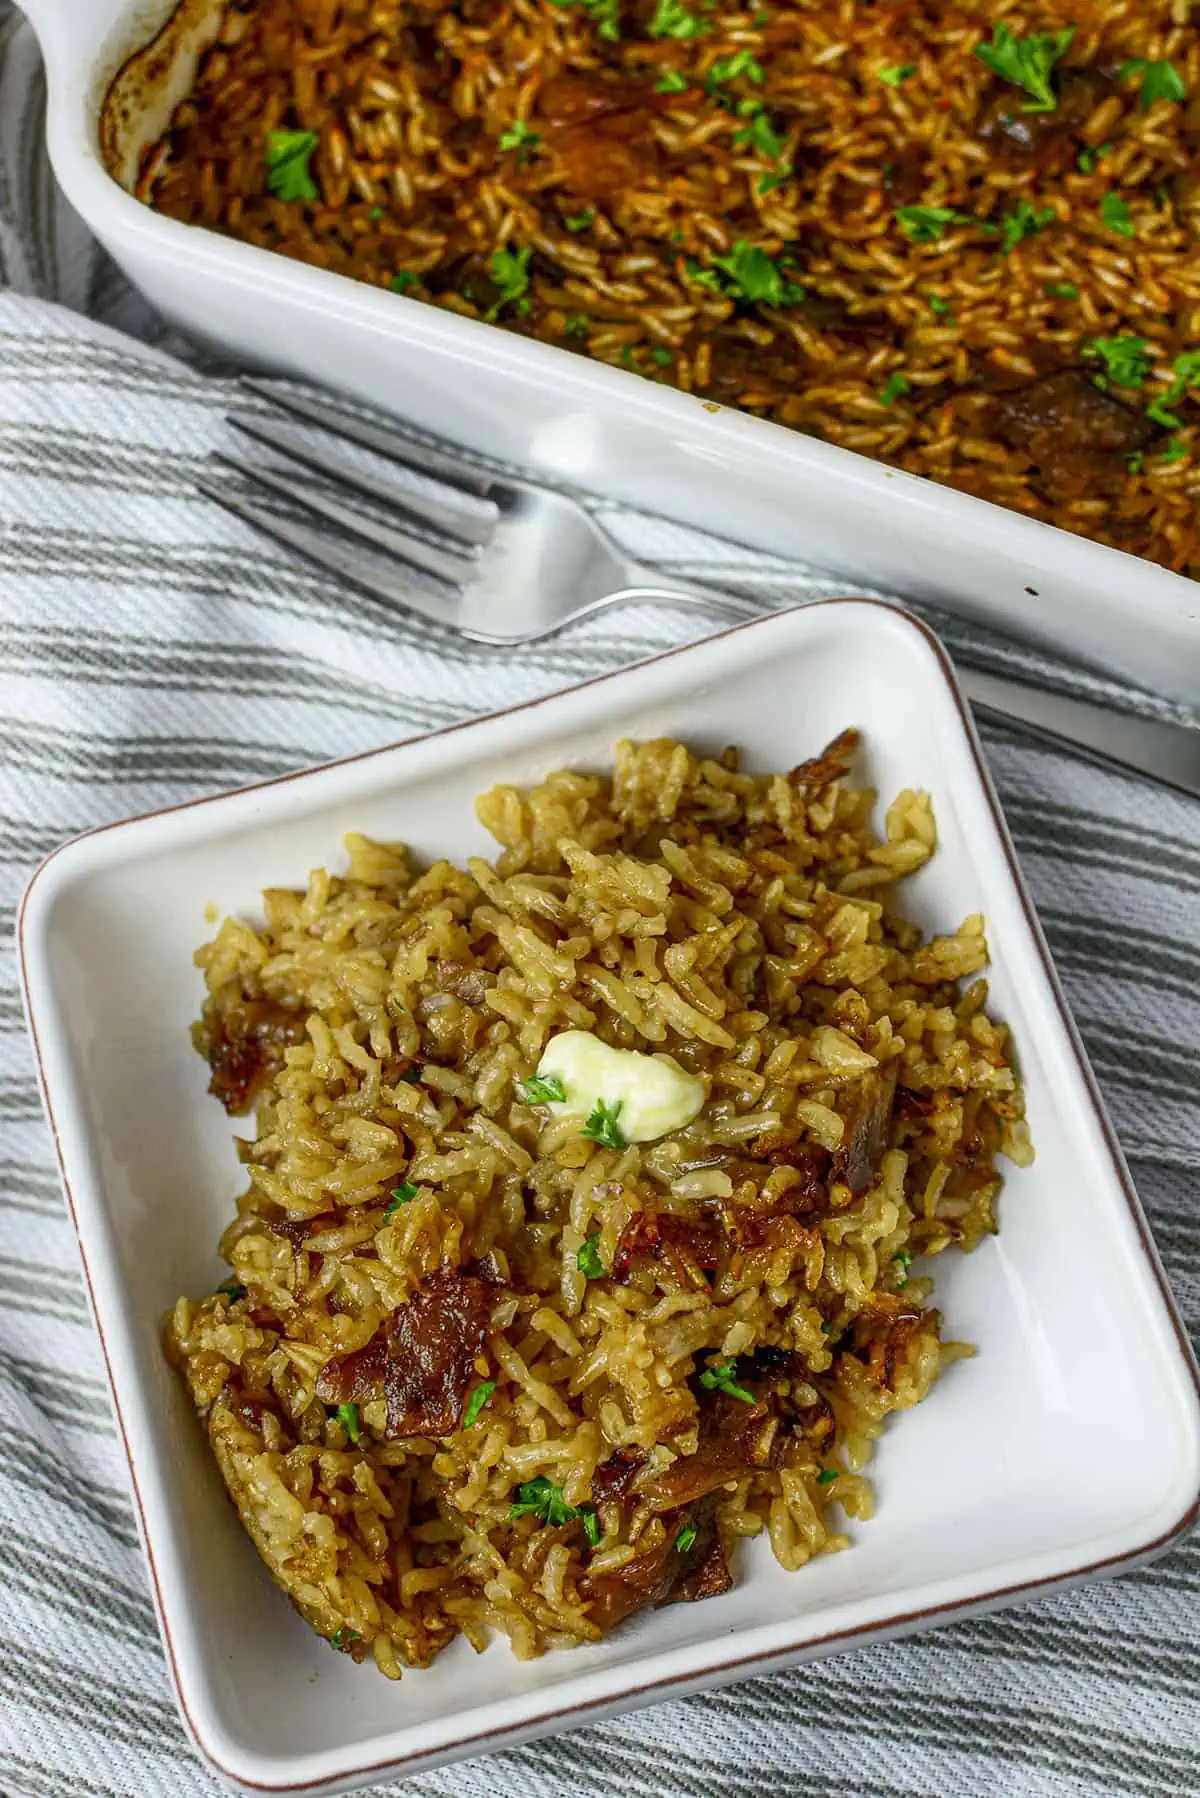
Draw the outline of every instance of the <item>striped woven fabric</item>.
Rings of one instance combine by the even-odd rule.
[[[149,1600],[119,1451],[22,1026],[12,945],[11,909],[38,860],[67,835],[121,815],[265,776],[546,690],[684,639],[697,620],[665,612],[613,614],[512,659],[451,641],[427,625],[384,611],[285,559],[197,496],[188,475],[224,436],[230,380],[163,352],[169,341],[55,197],[40,145],[44,97],[33,38],[0,0],[0,904],[0,1574],[0,1793],[7,1798],[214,1798],[219,1786],[193,1759],[176,1718]],[[406,1792],[460,1798],[565,1798],[583,1793],[680,1798],[1106,1798],[1113,1793],[1200,1795],[1200,1546],[1193,1540],[1148,1570],[1008,1614],[671,1704],[410,1782]],[[987,746],[1019,851],[1186,1317],[1200,1325],[1200,807],[993,731]],[[679,564],[707,553],[696,536],[620,515],[630,546]],[[1032,658],[960,627],[949,627],[957,652],[996,664]],[[815,593],[837,585],[812,576],[796,589]],[[1064,672],[1040,663],[1040,678],[1067,683]]]

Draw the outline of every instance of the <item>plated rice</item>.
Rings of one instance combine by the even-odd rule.
[[[167,1321],[167,1353],[184,1374],[233,1501],[262,1558],[302,1615],[336,1647],[396,1678],[462,1633],[478,1649],[498,1630],[521,1656],[596,1639],[648,1605],[719,1595],[737,1578],[739,1538],[764,1534],[784,1569],[847,1545],[846,1521],[871,1516],[864,1464],[889,1412],[914,1405],[966,1346],[945,1339],[917,1258],[973,1246],[994,1229],[1000,1154],[1022,1164],[1032,1156],[1007,1034],[987,1013],[983,919],[928,940],[891,907],[891,888],[935,852],[929,796],[903,791],[872,830],[873,793],[847,781],[855,732],[786,774],[747,774],[733,750],[711,760],[671,741],[617,744],[612,777],[558,771],[529,793],[497,787],[477,807],[501,847],[495,860],[415,867],[405,847],[349,836],[347,873],[313,872],[304,891],[267,890],[260,926],[230,918],[198,956],[209,992],[195,1038],[229,1110],[255,1109],[254,1136],[239,1145],[249,1184],[220,1243],[233,1277],[200,1301],[181,1297]],[[621,1131],[637,1101],[582,1100],[549,1068],[568,1034],[653,1057],[657,1081],[690,1093],[687,1122],[635,1143]]]

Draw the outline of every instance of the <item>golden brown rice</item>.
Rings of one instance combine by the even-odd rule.
[[[315,1630],[390,1676],[426,1663],[459,1631],[479,1649],[498,1630],[522,1657],[592,1639],[644,1604],[719,1592],[736,1572],[738,1539],[763,1534],[786,1570],[847,1545],[846,1523],[872,1514],[863,1466],[889,1412],[915,1404],[966,1346],[942,1339],[928,1276],[909,1261],[975,1245],[994,1228],[1000,1153],[1022,1164],[1031,1154],[1006,1030],[987,1015],[983,919],[927,940],[891,906],[893,886],[935,852],[929,796],[902,791],[875,835],[872,793],[847,783],[851,734],[787,776],[744,773],[734,752],[702,758],[677,742],[618,743],[612,776],[558,771],[531,792],[494,788],[477,809],[501,847],[495,861],[417,868],[405,847],[349,836],[347,873],[312,872],[305,891],[267,890],[259,924],[230,917],[198,956],[209,991],[196,1039],[230,1108],[257,1104],[252,1135],[239,1146],[248,1185],[221,1243],[233,1280],[213,1295],[179,1300],[167,1323],[168,1354],[185,1375],[237,1511],[274,1576]],[[521,1094],[549,1039],[565,1029],[592,1031],[614,1046],[669,1054],[704,1083],[707,1103],[692,1124],[653,1143],[613,1149]],[[433,1433],[394,1432],[393,1382],[419,1377],[378,1357],[398,1329],[415,1355],[431,1352],[451,1408]],[[543,1501],[513,1516],[535,1481]]]

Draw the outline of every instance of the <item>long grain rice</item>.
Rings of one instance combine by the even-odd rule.
[[[478,811],[504,844],[494,863],[417,870],[404,848],[350,836],[346,873],[313,872],[305,892],[266,891],[259,924],[230,918],[198,956],[209,991],[197,1039],[231,1108],[257,1103],[251,1138],[240,1146],[249,1182],[221,1242],[232,1283],[198,1301],[181,1298],[166,1323],[168,1354],[184,1374],[238,1513],[272,1573],[318,1632],[390,1676],[427,1663],[460,1629],[477,1648],[496,1630],[523,1656],[597,1637],[597,1583],[626,1577],[701,1520],[724,1556],[762,1530],[785,1569],[846,1545],[845,1518],[869,1518],[871,1495],[860,1470],[889,1412],[914,1405],[963,1346],[942,1340],[929,1279],[910,1258],[974,1246],[993,1228],[999,1154],[1024,1163],[1031,1155],[1006,1030],[985,1012],[983,920],[927,941],[891,907],[891,886],[935,851],[928,796],[907,792],[888,809],[883,842],[872,831],[873,794],[846,783],[837,754],[781,778],[743,773],[735,755],[702,759],[674,742],[621,743],[611,779],[557,773],[529,793],[486,793]],[[496,1383],[470,1427],[391,1440],[382,1389],[342,1409],[316,1396],[333,1358],[365,1348],[433,1277],[488,1257],[495,1274],[491,1320],[467,1384]],[[695,1122],[650,1144],[605,1148],[521,1095],[549,1038],[582,1022],[616,1047],[668,1051],[703,1081],[709,1098]],[[705,1465],[705,1431],[721,1404],[737,1424],[745,1400],[713,1393],[698,1376],[724,1357],[769,1424],[770,1457],[729,1462],[700,1506],[655,1500],[656,1483]],[[516,1486],[546,1478],[581,1516],[558,1526],[512,1511]],[[722,1020],[721,1042],[672,983],[697,966]],[[649,1217],[654,1230],[683,1229],[681,1254],[629,1251]],[[618,1450],[642,1462],[624,1500],[604,1496]],[[879,874],[869,902],[845,895],[866,867]],[[720,1247],[689,1263],[688,1229]]]
[[[882,6],[867,0],[700,0],[676,8],[677,35],[662,33],[659,0],[466,0],[449,8],[397,0],[237,0],[164,139],[146,156],[138,194],[166,214],[616,365],[751,412],[1182,570],[1200,568],[1195,402],[1200,366],[1179,361],[1200,342],[1200,39],[1191,0],[905,0]],[[974,53],[999,23],[1019,36],[1074,30],[1053,77],[1059,104],[1043,115]],[[264,154],[272,131],[313,132],[311,201],[271,193]],[[792,287],[782,304],[733,293],[718,262],[741,247],[763,253]],[[1109,380],[1090,344],[1120,337],[1142,345],[1149,374]],[[1140,67],[1170,63],[1186,98],[1143,102]],[[913,243],[897,214],[909,207],[942,209],[941,235]],[[1019,424],[1005,396],[1031,394],[1038,429]],[[523,279],[505,286],[496,252],[527,258]],[[1070,387],[1039,388],[1039,378],[1065,371]]]

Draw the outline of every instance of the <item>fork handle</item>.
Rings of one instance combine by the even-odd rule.
[[[1035,687],[956,663],[958,681],[978,717],[1022,730],[1054,747],[1125,774],[1133,774],[1192,797],[1200,797],[1200,728],[1165,720],[1124,713],[1073,696]],[[757,617],[797,602],[773,606],[750,597],[730,595],[691,583],[672,581],[669,586],[637,586],[622,590],[618,598],[629,603],[643,602],[701,604],[710,609],[722,607],[740,617]]]
[[[757,618],[777,609],[787,609],[798,602],[784,598],[773,604],[769,599],[731,593],[680,578],[661,578],[624,586],[607,598],[604,605],[648,603],[699,606],[712,610],[721,610],[743,619]],[[781,585],[782,577],[776,572],[773,578],[773,585]],[[737,579],[744,579],[743,573],[739,571]]]
[[[960,685],[971,703],[977,718],[1014,726],[1051,746],[1126,774],[1132,773],[1195,798],[1200,797],[1200,729],[1192,725],[1120,711],[1083,699],[959,664],[955,667]]]

